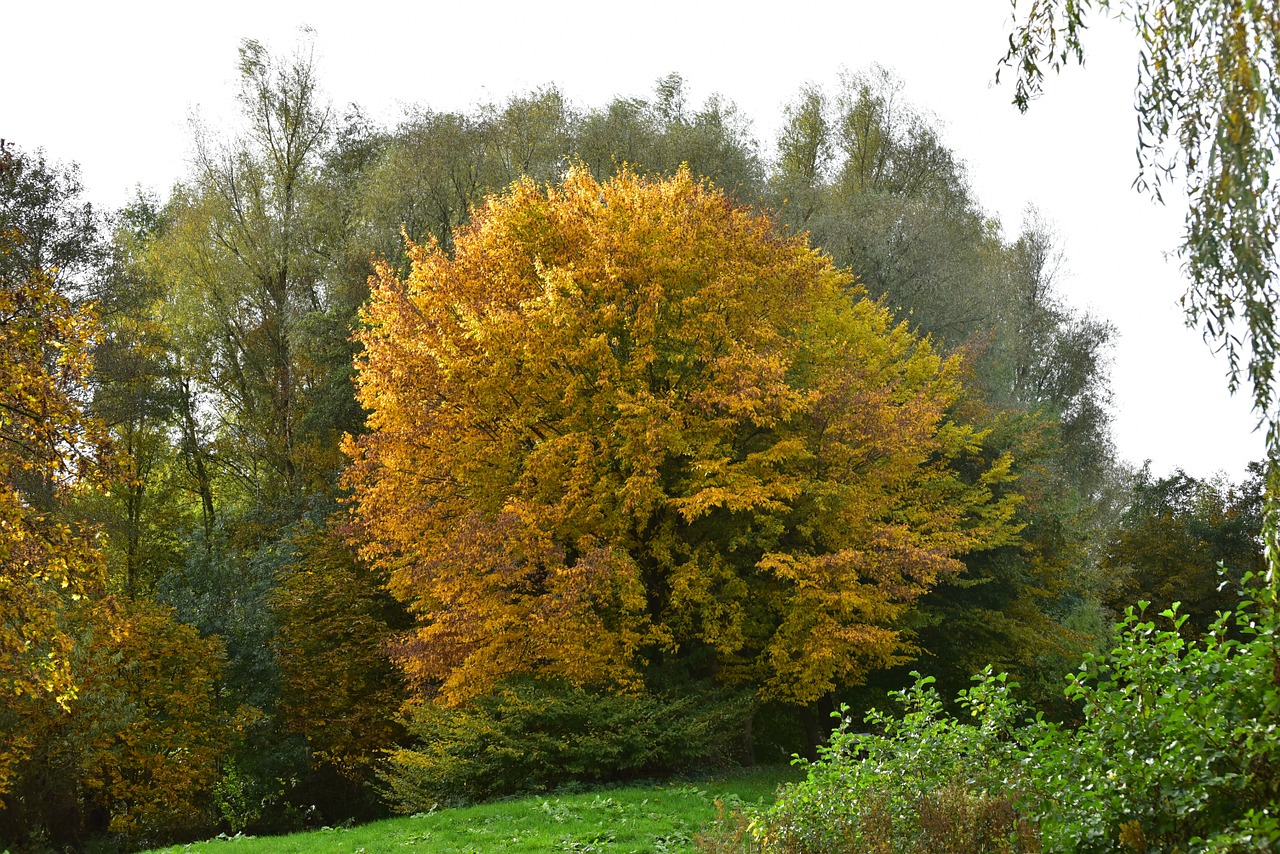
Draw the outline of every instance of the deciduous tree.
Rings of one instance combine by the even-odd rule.
[[[948,415],[962,395],[959,357],[943,358],[862,292],[824,256],[681,171],[671,180],[645,181],[627,172],[601,185],[577,167],[545,192],[528,180],[488,203],[469,227],[455,232],[454,258],[433,244],[412,248],[413,270],[404,280],[382,267],[366,316],[358,383],[372,433],[348,443],[353,462],[349,477],[365,558],[389,573],[390,588],[418,616],[418,628],[398,650],[408,675],[452,703],[483,692],[506,677],[527,672],[584,683],[636,686],[656,667],[755,686],[762,695],[804,704],[901,658],[910,649],[896,622],[916,597],[959,569],[962,554],[1011,542],[1016,534],[1007,454],[962,475],[958,465],[979,459],[982,432]]]
[[[315,768],[335,772],[350,783],[368,783],[382,751],[393,745],[403,731],[395,717],[407,693],[385,650],[393,632],[403,630],[409,622],[402,606],[386,590],[380,576],[356,560],[342,533],[342,514],[336,514],[325,526],[306,526],[296,537],[297,557],[280,572],[279,586],[272,594],[270,606],[281,628],[275,644],[283,682],[280,712],[288,728],[306,737]]]
[[[1247,574],[1258,577],[1267,569],[1261,541],[1263,512],[1262,467],[1254,465],[1251,477],[1238,485],[1220,477],[1208,480],[1197,479],[1179,470],[1165,478],[1153,478],[1148,466],[1138,474],[1129,504],[1100,561],[1113,583],[1106,602],[1119,614],[1132,603],[1142,600],[1152,603],[1149,607],[1162,611],[1180,602],[1178,613],[1187,617],[1186,632],[1203,635],[1218,613],[1236,609],[1241,594],[1240,581]]]
[[[257,710],[228,708],[223,691],[224,650],[220,638],[201,637],[194,627],[175,621],[172,609],[150,601],[107,597],[81,600],[68,610],[67,625],[76,638],[71,660],[78,694],[64,710],[47,698],[29,698],[13,707],[19,725],[4,736],[16,735],[34,745],[30,756],[20,765],[15,795],[0,813],[0,842],[20,847],[43,834],[56,848],[79,846],[96,834],[109,833],[127,842],[160,841],[181,833],[208,832],[215,824],[213,790],[220,777],[222,763],[242,739],[246,725],[257,717]]]
[[[0,220],[0,698],[0,730],[11,732],[9,702],[35,694],[65,706],[76,693],[70,667],[72,640],[63,622],[67,605],[99,587],[104,577],[101,556],[92,537],[58,514],[58,499],[106,459],[106,439],[97,424],[83,412],[91,348],[97,331],[93,312],[75,304],[55,286],[52,271],[38,267],[39,256],[5,210]],[[30,745],[6,736],[0,749],[0,796],[8,787],[12,768]],[[7,185],[25,166],[19,154],[0,151],[0,182]]]
[[[179,343],[191,365],[189,382],[200,384],[216,397],[223,464],[256,504],[302,495],[311,477],[299,445],[299,427],[312,378],[300,367],[306,316],[324,307],[323,273],[327,260],[321,250],[320,217],[306,214],[314,199],[322,149],[330,131],[330,114],[320,99],[312,57],[306,45],[286,61],[274,57],[260,43],[246,39],[240,49],[241,101],[246,128],[241,137],[225,142],[203,131],[197,136],[197,175],[169,202],[173,222],[152,252],[184,313],[186,338]]]

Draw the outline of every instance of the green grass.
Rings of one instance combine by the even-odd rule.
[[[646,852],[692,852],[694,835],[716,819],[716,799],[732,804],[771,802],[779,785],[801,778],[799,771],[786,766],[770,766],[694,780],[603,788],[581,793],[551,793],[376,822],[354,827],[332,828],[280,837],[239,837],[170,847],[157,852],[213,852],[217,854],[343,854],[424,851],[442,854],[470,852]]]

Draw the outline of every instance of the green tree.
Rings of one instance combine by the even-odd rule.
[[[95,303],[104,333],[95,346],[91,410],[106,428],[113,441],[118,460],[113,480],[103,491],[78,494],[76,510],[103,530],[112,590],[131,598],[153,594],[157,580],[183,561],[183,532],[196,525],[201,506],[199,481],[186,472],[180,436],[182,384],[175,370],[177,363],[172,325],[175,319],[166,301],[167,289],[148,264],[148,247],[165,225],[156,201],[140,196],[115,215],[111,262],[95,289]]]
[[[307,314],[325,306],[323,244],[313,209],[322,151],[331,131],[331,113],[320,101],[312,53],[305,45],[285,62],[272,57],[261,44],[248,39],[240,46],[240,101],[247,127],[243,135],[224,144],[203,130],[197,134],[197,175],[169,202],[174,221],[154,250],[182,310],[186,336],[180,343],[192,380],[216,396],[221,468],[236,480],[251,504],[261,505],[301,495],[311,483],[298,435],[311,380],[300,365]]]
[[[778,143],[779,154],[768,197],[784,223],[797,231],[809,231],[812,241],[852,269],[873,297],[882,297],[919,332],[930,334],[953,349],[1001,324],[1006,315],[1011,283],[1000,268],[1001,245],[994,225],[972,197],[961,164],[941,140],[932,120],[905,100],[900,79],[876,65],[867,71],[844,75],[832,96],[810,86],[789,106]]]
[[[1239,600],[1240,582],[1245,575],[1261,576],[1266,567],[1261,538],[1263,510],[1262,467],[1254,464],[1251,477],[1237,485],[1223,477],[1207,480],[1194,478],[1179,470],[1165,478],[1154,478],[1147,466],[1138,474],[1129,505],[1104,554],[1101,566],[1112,576],[1107,604],[1121,614],[1129,603],[1141,600],[1162,611],[1180,602],[1179,613],[1186,618],[1186,631],[1202,636],[1218,613],[1235,610]]]
[[[696,109],[689,105],[684,78],[674,73],[657,80],[652,98],[616,98],[603,108],[587,111],[573,127],[572,151],[600,181],[609,178],[625,165],[644,174],[671,176],[684,164],[697,178],[706,178],[742,202],[754,202],[761,193],[764,172],[756,141],[751,134],[749,121],[732,102],[714,94]]]
[[[10,140],[0,154],[5,166],[0,171],[0,228],[19,231],[24,237],[19,243],[10,242],[0,264],[13,275],[33,270],[56,271],[60,287],[71,296],[81,298],[92,295],[93,286],[108,265],[109,250],[104,239],[103,218],[90,203],[82,199],[83,188],[77,166],[49,163],[42,151],[23,153]]]
[[[404,237],[421,244],[434,237],[447,252],[452,250],[454,232],[469,220],[473,209],[487,196],[526,176],[547,181],[557,177],[571,148],[570,133],[576,119],[560,91],[551,86],[508,98],[504,103],[480,105],[466,112],[441,113],[425,109],[407,118],[392,134],[364,180],[362,208],[368,230],[366,238],[375,255],[383,260],[404,259]]]

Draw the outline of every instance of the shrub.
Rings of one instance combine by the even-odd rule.
[[[785,789],[772,809],[758,817],[753,831],[766,850],[815,854],[855,850],[879,852],[975,852],[1036,850],[1032,830],[1020,821],[1009,795],[1017,789],[1021,706],[1012,699],[1005,675],[993,675],[988,668],[958,700],[974,721],[964,723],[944,714],[942,701],[931,685],[934,679],[916,674],[912,688],[891,694],[905,710],[901,719],[873,710],[865,720],[879,732],[872,734],[850,732],[851,720],[843,716],[828,745],[819,749],[819,760],[808,764],[808,779]]]
[[[381,775],[391,805],[401,812],[414,812],[445,804],[471,802],[519,792],[544,790],[571,781],[589,783],[664,774],[712,763],[727,763],[741,744],[742,724],[750,704],[746,697],[708,690],[688,691],[678,694],[622,694],[598,692],[561,683],[527,680],[508,683],[501,689],[453,709],[425,701],[409,707],[406,728],[417,743],[414,748],[393,750]]]
[[[855,850],[878,852],[1050,851],[1077,854],[1100,852],[1231,852],[1280,850],[1280,632],[1280,619],[1272,592],[1263,590],[1261,605],[1245,598],[1235,615],[1221,614],[1202,639],[1191,641],[1179,633],[1185,621],[1176,604],[1163,612],[1164,628],[1144,617],[1146,603],[1128,612],[1110,652],[1087,656],[1078,673],[1069,678],[1065,695],[1081,710],[1078,726],[1019,720],[1021,709],[1009,696],[1005,679],[984,672],[960,700],[975,722],[966,724],[943,715],[941,702],[924,677],[896,696],[906,709],[901,721],[874,713],[867,717],[880,734],[854,735],[844,719],[805,781],[784,791],[774,808],[753,818],[751,830],[764,851],[827,852]]]
[[[1220,615],[1203,638],[1189,642],[1179,631],[1187,618],[1174,606],[1162,612],[1165,628],[1144,617],[1146,602],[1127,612],[1114,647],[1107,655],[1087,656],[1079,672],[1068,679],[1067,695],[1083,707],[1084,722],[1075,730],[1043,724],[1024,761],[1035,786],[1025,806],[1038,818],[1048,850],[1069,852],[1124,851],[1252,851],[1280,849],[1280,744],[1274,735],[1280,710],[1276,609],[1246,600],[1235,615]]]

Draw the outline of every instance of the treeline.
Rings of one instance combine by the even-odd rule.
[[[1060,258],[1050,226],[1032,211],[1013,240],[978,204],[959,158],[885,70],[848,75],[834,91],[805,88],[787,108],[774,156],[766,158],[747,118],[721,97],[690,105],[679,76],[663,78],[652,93],[584,110],[550,87],[454,114],[418,109],[393,128],[328,108],[307,50],[282,59],[247,41],[240,53],[242,123],[233,134],[196,129],[196,167],[163,198],[142,197],[106,215],[86,203],[75,171],[26,146],[0,154],[0,473],[0,557],[5,595],[0,605],[0,841],[16,850],[133,847],[225,831],[273,831],[502,792],[502,783],[521,786],[662,772],[708,759],[747,761],[810,751],[825,735],[827,712],[841,701],[868,708],[918,668],[954,691],[985,665],[1016,674],[1039,707],[1062,719],[1076,713],[1061,695],[1061,675],[1109,637],[1111,620],[1132,600],[1181,601],[1192,625],[1205,628],[1220,607],[1218,560],[1238,574],[1260,568],[1260,480],[1236,484],[1130,472],[1115,458],[1108,431],[1108,323],[1068,305],[1057,285]],[[865,673],[770,693],[699,629],[636,643],[635,680],[622,690],[599,672],[516,667],[473,697],[413,656],[446,596],[412,580],[413,552],[377,533],[367,490],[346,472],[371,428],[355,391],[356,364],[370,371],[370,278],[393,291],[417,280],[411,262],[450,264],[459,246],[484,247],[470,221],[488,198],[529,177],[539,186],[598,180],[601,198],[630,182],[681,176],[723,191],[728,209],[765,211],[777,240],[801,233],[859,281],[821,299],[853,305],[864,291],[892,321],[871,337],[952,365],[960,387],[931,422],[963,452],[939,441],[917,466],[943,466],[967,508],[1003,507],[987,533],[935,552],[957,562],[876,626],[885,644]],[[719,524],[674,538],[676,551],[762,549],[756,527],[730,543]],[[672,590],[648,585],[645,618],[654,626]],[[431,516],[420,495],[396,494],[397,514]],[[722,605],[734,583],[728,569],[703,594]],[[747,637],[776,630],[764,615],[740,622]],[[564,747],[586,732],[595,740],[586,751]],[[435,398],[419,398],[424,423]]]

